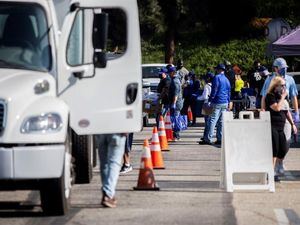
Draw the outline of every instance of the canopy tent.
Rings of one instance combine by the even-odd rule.
[[[281,37],[271,45],[271,49],[272,55],[277,56],[300,56],[300,26],[298,26],[298,27],[287,34]]]

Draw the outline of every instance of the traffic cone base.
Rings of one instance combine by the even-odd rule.
[[[137,186],[137,187],[132,188],[135,190],[151,190],[155,191],[160,190],[160,189],[155,181],[153,171],[154,170],[147,168],[143,169],[140,169],[139,178]]]
[[[147,139],[144,140],[143,152],[141,158],[141,162],[137,186],[132,189],[137,190],[159,190],[159,188],[154,178],[153,167],[150,150],[149,145],[149,143]]]

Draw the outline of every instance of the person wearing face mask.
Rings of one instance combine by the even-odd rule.
[[[275,169],[277,161],[282,161],[284,158],[288,150],[287,140],[284,131],[284,127],[287,120],[292,127],[294,133],[297,133],[297,128],[295,125],[290,112],[286,107],[287,101],[285,100],[288,94],[286,88],[286,81],[282,77],[278,76],[273,78],[269,86],[265,99],[265,106],[267,111],[270,111],[271,121],[272,142],[273,156],[273,164]],[[278,176],[275,170],[275,181],[279,181]]]
[[[299,116],[298,101],[297,97],[298,93],[296,85],[294,80],[293,77],[287,74],[287,70],[288,66],[284,58],[276,58],[273,63],[273,72],[265,81],[262,89],[261,92],[262,97],[261,102],[261,109],[264,110],[266,109],[265,100],[268,88],[269,88],[271,82],[274,78],[278,76],[283,78],[285,80],[286,86],[287,100],[291,100],[295,111],[294,116],[294,122],[297,123],[299,122]],[[292,128],[287,120],[285,124],[284,131],[286,136],[287,144],[287,151],[288,151],[291,139]],[[284,170],[283,161],[280,159],[276,161],[278,162],[276,166],[275,172],[281,175],[284,175]],[[289,109],[289,104],[286,104],[286,108]]]

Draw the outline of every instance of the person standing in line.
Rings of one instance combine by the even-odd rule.
[[[249,86],[252,90],[253,89],[255,97],[256,97],[256,108],[260,108],[261,106],[261,100],[262,96],[261,95],[261,91],[263,87],[265,80],[268,74],[268,72],[267,68],[261,65],[260,61],[256,60],[253,64],[253,68],[248,72],[247,77],[247,78],[249,82]]]
[[[183,107],[181,111],[181,115],[186,115],[188,119],[188,111],[189,107],[191,107],[192,96],[193,86],[193,80],[191,78],[191,72],[189,72],[189,74],[184,77],[184,83],[182,87],[183,88],[182,93],[183,91]],[[189,125],[193,124],[192,123],[192,121],[188,121]]]
[[[282,77],[285,81],[286,85],[287,97],[287,99],[292,101],[293,107],[295,111],[294,116],[294,122],[297,123],[299,122],[299,118],[298,99],[297,100],[298,93],[296,85],[294,80],[293,77],[287,74],[287,70],[288,66],[284,58],[276,58],[273,63],[273,69],[274,73],[269,76],[268,77],[265,81],[263,87],[261,91],[262,98],[261,103],[261,110],[265,110],[266,109],[265,102],[265,98],[269,87],[271,82],[274,78],[278,76]],[[287,120],[284,127],[284,132],[286,136],[287,144],[287,152],[288,152],[291,140],[292,127],[291,127],[289,122]],[[278,159],[277,162],[275,169],[275,172],[283,176],[285,171],[283,163],[283,159]],[[288,103],[287,105],[287,109],[289,107]]]
[[[130,162],[130,153],[132,149],[133,137],[133,133],[129,133],[126,135],[125,150],[123,157],[123,164],[120,171],[120,174],[125,174],[132,171],[133,169],[133,168]]]
[[[204,101],[203,104],[207,104],[211,93],[212,79],[213,81],[214,74],[210,72],[209,72],[205,75],[205,79],[206,85],[205,83],[204,89],[201,96],[200,95],[197,99],[201,101]],[[200,141],[200,142],[197,143],[201,144],[202,141],[207,140],[208,140],[208,135],[210,123],[209,124],[210,115],[204,115],[204,119],[205,123],[203,136]]]
[[[288,147],[286,137],[284,133],[284,127],[287,120],[291,125],[294,133],[297,133],[297,128],[294,123],[291,114],[284,105],[288,104],[286,100],[287,94],[286,85],[286,81],[282,77],[278,76],[271,81],[267,94],[265,98],[265,106],[267,111],[270,111],[271,120],[272,138],[273,156],[273,160],[274,170],[277,160],[282,161],[287,153]],[[275,181],[279,181],[278,175],[275,172]]]
[[[213,111],[210,117],[210,124],[209,128],[208,137],[203,140],[200,144],[209,144],[209,145],[213,144],[213,137],[215,127],[217,124],[217,140],[214,144],[221,144],[222,136],[222,114],[227,110],[229,110],[230,104],[231,87],[229,81],[225,75],[225,71],[226,69],[224,64],[220,64],[215,67],[217,73],[214,77],[212,84],[211,94],[209,98],[209,102],[211,103],[213,107]]]
[[[171,79],[171,82],[169,90],[169,94],[170,112],[172,117],[176,117],[176,118],[180,116],[180,112],[183,106],[182,93],[181,83],[176,72],[176,68],[174,67],[170,67],[168,71]],[[180,140],[180,134],[178,130],[173,130],[175,141],[178,140]]]
[[[224,60],[225,69],[227,69],[224,72],[225,76],[226,76],[230,83],[231,89],[231,98],[235,97],[234,96],[235,80],[235,72],[232,66],[230,61],[226,60]]]
[[[160,94],[159,98],[162,104],[162,109],[161,113],[157,116],[157,123],[158,125],[159,117],[161,115],[164,117],[167,112],[169,108],[169,96],[168,98],[170,83],[171,85],[171,80],[167,73],[168,73],[168,70],[166,68],[162,68],[159,72],[160,81],[157,88],[157,92]]]
[[[183,86],[185,82],[184,78],[189,74],[189,72],[184,66],[183,61],[182,59],[178,59],[176,66],[177,76],[180,81],[182,86]]]
[[[126,138],[126,134],[121,134],[115,133],[117,134],[105,134],[97,135],[98,149],[100,164],[100,170],[102,185],[102,199],[101,204],[105,207],[112,208],[116,208],[116,200],[115,195],[118,178],[122,163],[122,157],[123,157]]]
[[[196,74],[193,72],[191,72],[191,78],[192,84],[193,82],[192,88],[191,105],[191,109],[193,117],[193,120],[191,125],[194,126],[196,124],[197,112],[197,99],[200,95],[200,88],[201,84],[199,79],[196,78]]]

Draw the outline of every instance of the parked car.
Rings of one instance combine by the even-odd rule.
[[[160,81],[159,76],[159,72],[161,68],[166,67],[167,64],[162,64],[142,64],[142,72],[143,84],[143,88],[145,88],[150,87],[150,91],[153,92],[157,92],[157,87]]]
[[[157,92],[157,88],[160,81],[159,74],[160,69],[164,67],[166,67],[167,64],[159,63],[161,64],[156,63],[158,64],[142,64],[142,71],[143,87],[143,91],[144,93],[151,92]],[[154,116],[147,114],[149,113],[143,112],[143,126],[145,127],[149,126],[149,117]]]

